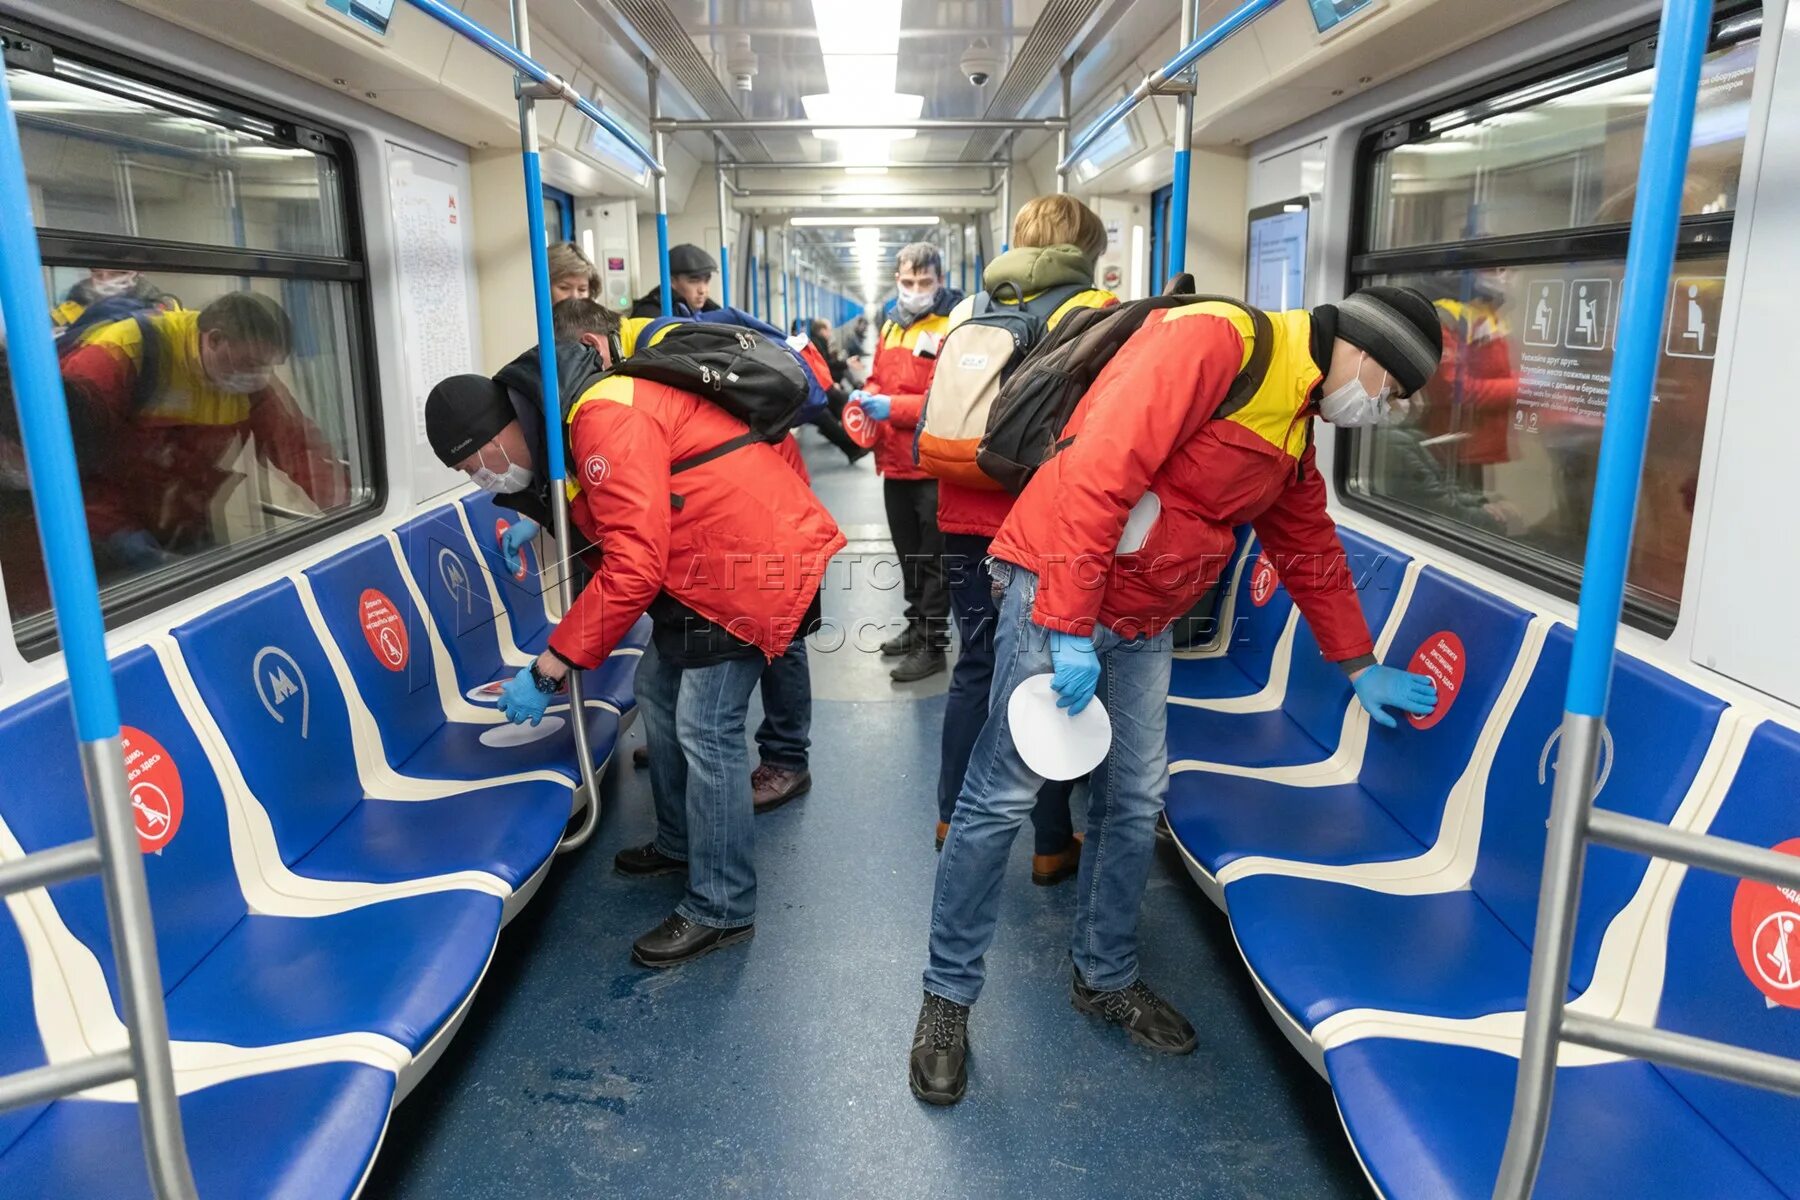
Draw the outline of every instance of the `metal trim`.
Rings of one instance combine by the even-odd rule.
[[[101,869],[102,861],[97,841],[90,838],[29,854],[23,858],[0,863],[0,897],[37,888],[47,888],[59,883],[93,874]]]

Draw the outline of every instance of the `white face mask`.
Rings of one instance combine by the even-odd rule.
[[[897,307],[904,313],[910,316],[916,316],[922,314],[931,308],[937,299],[937,288],[914,290],[900,288],[897,291]]]
[[[262,391],[269,386],[272,379],[272,372],[266,371],[235,372],[227,373],[212,380],[214,386],[221,392],[237,395],[247,395]]]
[[[132,292],[137,287],[137,278],[133,276],[125,276],[99,281],[90,281],[90,287],[95,296],[102,299],[118,297]]]
[[[1345,427],[1369,427],[1379,425],[1388,419],[1388,402],[1393,392],[1391,381],[1385,373],[1379,393],[1371,394],[1362,381],[1362,371],[1366,361],[1366,352],[1360,359],[1356,374],[1347,382],[1320,399],[1319,406],[1320,416],[1332,424]]]
[[[502,457],[507,460],[507,467],[501,472],[495,473],[478,460],[478,465],[470,473],[471,480],[478,487],[491,494],[512,494],[524,491],[530,487],[533,481],[532,471],[528,468],[511,462],[505,451],[501,448]]]

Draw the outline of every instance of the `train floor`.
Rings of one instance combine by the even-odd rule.
[[[909,1095],[904,1068],[918,1006],[933,877],[934,785],[946,677],[899,688],[874,652],[813,653],[812,793],[756,821],[759,906],[754,940],[663,973],[630,962],[629,944],[667,915],[681,894],[676,876],[629,882],[610,869],[615,851],[647,840],[653,827],[647,775],[628,763],[642,729],[627,734],[604,787],[604,816],[591,844],[562,860],[530,908],[508,930],[468,1019],[443,1060],[396,1113],[366,1196],[441,1200],[613,1196],[720,1197],[1361,1197],[1369,1193],[1337,1120],[1330,1090],[1291,1049],[1260,1006],[1223,918],[1200,894],[1166,845],[1154,865],[1141,920],[1143,971],[1198,1027],[1199,1050],[1182,1059],[1154,1055],[1070,1008],[1067,949],[1074,885],[1040,888],[1029,882],[1030,825],[1015,842],[986,989],[972,1019],[971,1091],[954,1109],[927,1108]],[[806,445],[816,487],[853,541],[828,579],[827,618],[842,624],[896,620],[901,606],[877,480],[867,459],[853,467],[814,438]]]

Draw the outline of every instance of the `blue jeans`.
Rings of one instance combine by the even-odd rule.
[[[939,821],[950,822],[975,743],[988,714],[994,673],[995,627],[999,614],[992,590],[992,580],[984,566],[992,540],[967,534],[945,534],[944,569],[960,645],[949,688],[942,739],[938,791]],[[1074,827],[1070,812],[1072,781],[1047,781],[1040,790],[1038,802],[1032,810],[1036,854],[1047,855],[1064,852],[1073,841]]]
[[[1106,991],[1126,987],[1138,978],[1136,926],[1154,847],[1154,828],[1168,789],[1166,714],[1171,658],[1171,633],[1126,640],[1099,626],[1093,640],[1103,668],[1097,694],[1111,718],[1114,738],[1106,760],[1091,774],[1088,834],[1079,870],[1071,952],[1076,969],[1087,986]],[[1005,700],[1024,679],[1053,671],[1047,631],[1031,622],[1037,576],[1004,562],[993,563],[994,577],[1005,588],[996,629],[995,699],[976,744],[938,865],[924,989],[960,1004],[974,1004],[983,983],[985,955],[996,929],[1000,888],[1012,842],[1044,781],[1025,766],[1013,744]]]
[[[807,770],[812,699],[810,672],[805,640],[797,638],[784,654],[767,664],[762,673],[760,686],[764,715],[755,736],[761,761],[775,767],[796,771]]]
[[[637,699],[650,751],[650,775],[656,814],[656,849],[669,857],[688,861],[688,887],[675,912],[700,925],[731,929],[753,923],[757,890],[753,852],[753,811],[745,735],[749,698],[766,665],[760,656],[733,659],[705,667],[680,668],[663,660],[651,646],[644,654],[637,675]]]

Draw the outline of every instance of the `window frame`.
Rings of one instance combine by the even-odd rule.
[[[1630,221],[1376,251],[1368,248],[1377,189],[1374,162],[1378,153],[1431,136],[1427,126],[1435,118],[1568,76],[1568,86],[1547,90],[1532,101],[1538,104],[1595,82],[1574,77],[1583,69],[1624,54],[1626,74],[1653,66],[1658,27],[1653,21],[1516,70],[1483,80],[1365,125],[1359,136],[1355,155],[1351,237],[1346,259],[1347,290],[1353,290],[1371,277],[1425,271],[1625,259],[1629,241]],[[1358,495],[1350,485],[1362,430],[1333,429],[1333,480],[1338,500],[1350,511],[1374,518],[1543,591],[1571,601],[1579,597],[1584,565],[1480,536],[1479,532],[1384,497]],[[1682,216],[1678,230],[1675,262],[1728,253],[1736,212]],[[1766,33],[1762,25],[1740,26],[1741,18],[1762,8],[1760,0],[1730,0],[1717,7],[1707,45],[1708,53]],[[1682,606],[1678,600],[1672,612],[1626,591],[1623,623],[1665,639],[1674,633]]]
[[[340,180],[339,213],[343,237],[343,257],[316,256],[37,227],[44,266],[90,266],[97,260],[148,270],[168,270],[190,275],[257,276],[344,285],[349,299],[345,346],[351,387],[349,411],[362,449],[366,497],[340,511],[251,542],[209,550],[169,579],[125,581],[111,602],[102,597],[104,626],[109,630],[147,617],[337,535],[383,510],[389,497],[385,439],[359,164],[350,135],[339,127],[228,87],[201,83],[159,63],[140,58],[8,15],[0,19],[0,41],[5,47],[5,66],[38,71],[59,55],[205,103],[216,103],[275,126],[279,140],[333,159]],[[41,659],[61,650],[53,609],[19,620],[7,613],[17,651],[28,661]],[[14,55],[18,38],[34,44],[29,53]]]

